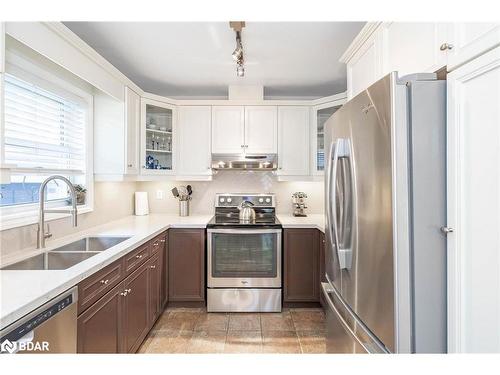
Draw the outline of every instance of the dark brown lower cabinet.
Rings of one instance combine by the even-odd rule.
[[[158,255],[152,258],[148,263],[149,269],[149,291],[150,295],[149,300],[149,320],[154,323],[160,315],[162,310],[161,299],[161,290],[162,282],[161,278],[162,270],[160,260],[160,256]]]
[[[148,332],[150,323],[149,306],[150,293],[149,288],[149,277],[150,272],[149,263],[145,263],[125,279],[125,294],[124,299],[123,330],[125,345],[125,351],[129,353],[135,352]]]
[[[316,229],[284,229],[284,302],[319,302],[320,294],[320,232]]]
[[[203,302],[205,299],[205,229],[170,229],[168,237],[168,276],[169,280],[168,291],[168,298],[169,302]]]
[[[156,243],[161,243],[157,237],[148,244],[141,246],[141,250],[137,250],[135,256],[143,262],[138,266],[115,286],[89,307],[82,311],[77,319],[77,336],[78,340],[77,349],[78,353],[135,353],[161,313],[164,306],[162,302],[166,295],[166,283],[163,279],[167,277],[165,268],[166,263],[165,242],[161,242],[164,245],[157,249],[149,249]],[[109,284],[106,280],[100,281],[101,275],[97,273],[97,278],[93,275],[81,282],[78,287],[96,284],[105,285]],[[131,258],[130,253],[121,259],[124,264]],[[139,258],[142,254],[154,254],[148,259]],[[108,266],[102,274],[106,277],[107,271]]]
[[[162,247],[160,250],[160,260],[162,269],[161,270],[161,278],[162,282],[161,289],[161,305],[163,309],[168,301],[168,279],[167,275],[168,271],[168,230],[161,239]]]
[[[123,352],[122,326],[123,324],[123,300],[124,282],[121,282],[78,317],[77,322],[77,353],[118,353]]]

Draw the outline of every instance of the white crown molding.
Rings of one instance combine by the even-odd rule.
[[[96,51],[61,22],[40,22],[59,35],[74,46],[80,51],[93,61],[104,69],[114,77],[133,90],[138,94],[143,95],[144,91]]]
[[[345,63],[349,62],[350,60],[359,49],[371,36],[382,24],[382,22],[367,22],[366,24],[354,39],[347,49],[344,53],[339,60],[340,62]]]

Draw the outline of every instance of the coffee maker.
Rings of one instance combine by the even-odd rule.
[[[295,192],[292,196],[293,212],[293,216],[298,217],[306,217],[305,209],[307,208],[306,203],[307,194],[303,192]]]

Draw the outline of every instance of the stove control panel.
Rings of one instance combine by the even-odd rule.
[[[252,203],[256,207],[275,207],[275,195],[271,193],[265,194],[251,194],[237,193],[233,194],[229,193],[223,193],[219,194],[216,194],[215,207],[238,207],[242,202],[247,201]]]

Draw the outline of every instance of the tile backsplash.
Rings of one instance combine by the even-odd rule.
[[[324,185],[323,181],[311,182],[278,182],[276,177],[269,172],[220,171],[214,176],[212,181],[200,182],[183,182],[179,181],[157,182],[141,182],[137,184],[137,191],[147,191],[149,200],[150,212],[155,213],[177,213],[178,207],[177,199],[172,196],[171,189],[175,186],[191,184],[193,191],[192,200],[190,204],[190,214],[209,214],[214,212],[214,201],[216,193],[275,193],[277,202],[277,212],[283,214],[292,213],[291,197],[294,192],[303,190],[308,196],[308,213],[324,213]],[[163,199],[156,199],[158,189],[163,191]]]

